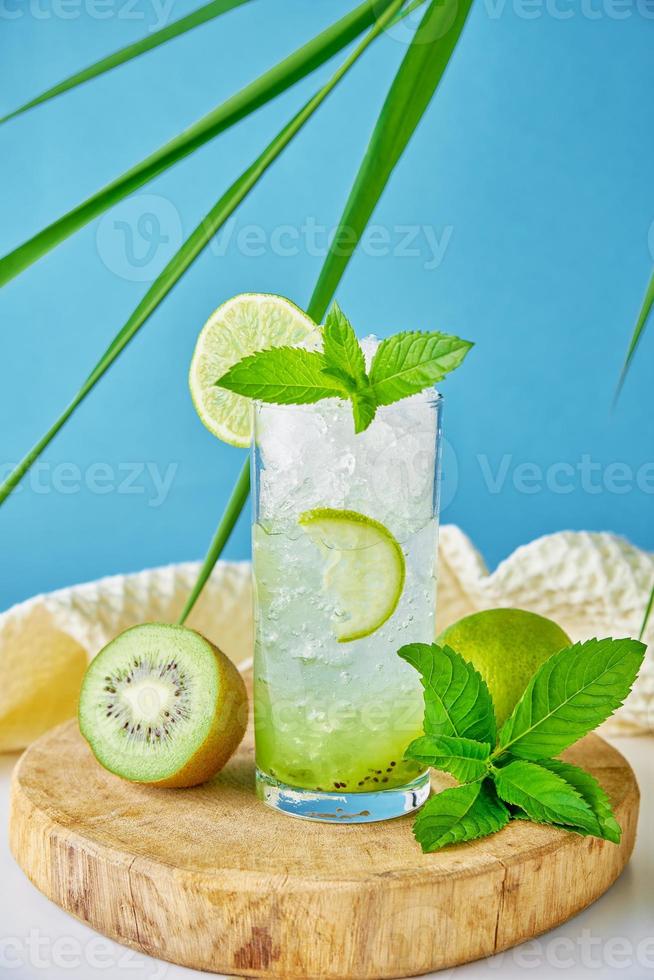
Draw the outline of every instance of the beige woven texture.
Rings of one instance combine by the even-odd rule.
[[[195,563],[185,563],[107,578],[34,597],[0,614],[0,751],[20,750],[49,728],[75,714],[79,685],[87,662],[112,638],[128,626],[146,621],[175,622],[200,567]],[[461,530],[452,525],[441,528],[439,564],[438,629],[478,609],[509,606],[532,610],[556,620],[575,640],[598,636],[637,636],[654,575],[654,556],[609,533],[563,532],[540,538],[518,549],[490,575],[476,549]],[[244,563],[219,563],[188,623],[213,640],[243,669],[251,662],[252,634],[250,564]],[[644,666],[629,699],[608,725],[614,730],[642,733],[654,731],[654,653],[648,649]],[[644,640],[654,641],[654,616]]]

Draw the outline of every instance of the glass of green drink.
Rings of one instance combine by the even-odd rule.
[[[255,721],[258,794],[267,804],[294,816],[333,822],[368,822],[396,817],[420,807],[429,794],[429,775],[418,763],[402,758],[408,742],[422,734],[423,692],[416,672],[396,654],[399,647],[411,641],[429,641],[435,636],[435,584],[442,399],[433,388],[381,408],[367,430],[355,435],[350,404],[333,398],[308,405],[255,404],[252,461],[254,514],[253,547],[255,597]]]

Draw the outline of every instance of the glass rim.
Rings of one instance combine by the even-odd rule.
[[[272,402],[267,402],[257,399],[252,399],[252,407],[254,412],[262,408],[275,410],[282,409],[291,409],[305,411],[310,411],[320,402],[306,403],[290,403],[280,404]],[[440,407],[444,400],[444,396],[435,386],[431,386],[416,394],[429,393],[428,404]],[[416,396],[412,395],[398,400],[388,405],[382,405],[378,407],[381,409],[390,408],[395,405],[399,405],[403,401]],[[348,402],[348,398],[341,398],[335,397],[333,398],[321,399],[321,401],[336,401],[344,405]]]

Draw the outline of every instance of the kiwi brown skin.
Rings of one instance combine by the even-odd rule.
[[[220,678],[220,690],[227,692],[225,697],[218,699],[210,730],[205,740],[195,753],[177,773],[165,779],[148,783],[161,788],[186,788],[202,784],[217,774],[226,764],[241,743],[247,727],[248,707],[248,695],[242,676],[234,664],[221,650],[205,637],[198,634],[211,648],[216,660]]]
[[[199,785],[214,777],[225,765],[241,743],[247,727],[248,715],[248,694],[242,675],[230,659],[213,643],[199,632],[182,626],[158,623],[149,623],[131,627],[120,635],[154,627],[191,633],[200,640],[207,655],[213,656],[218,677],[217,692],[211,722],[204,738],[194,753],[185,760],[177,771],[161,779],[143,779],[121,772],[110,758],[102,758],[96,745],[93,730],[83,724],[80,699],[79,722],[81,732],[99,763],[109,772],[127,781],[162,788],[186,788]],[[84,693],[86,678],[81,687]],[[117,636],[105,650],[116,641]]]

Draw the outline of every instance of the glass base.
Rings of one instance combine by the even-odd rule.
[[[308,820],[337,823],[362,823],[382,821],[403,816],[420,808],[428,798],[430,791],[430,780],[428,771],[404,786],[373,792],[344,793],[334,792],[318,792],[289,786],[257,769],[256,774],[257,795],[267,805],[286,814]]]

